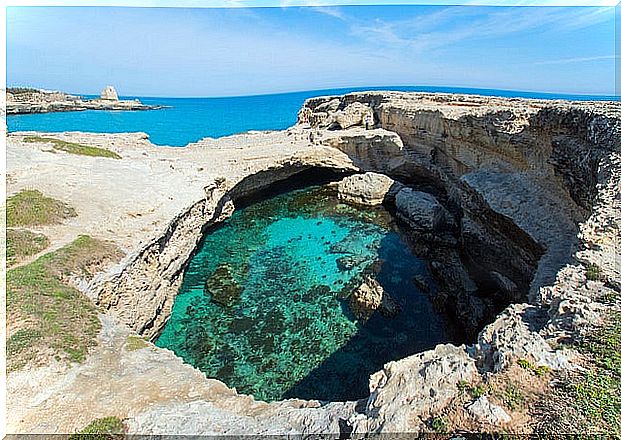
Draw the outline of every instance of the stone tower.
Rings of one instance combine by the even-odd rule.
[[[100,98],[104,100],[111,100],[118,101],[118,96],[116,91],[114,87],[110,85],[106,86],[101,93],[101,94]]]

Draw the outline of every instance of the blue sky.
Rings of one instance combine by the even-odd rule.
[[[17,86],[32,86],[78,93],[98,93],[106,84],[114,84],[121,95],[156,96],[228,96],[341,87],[396,85],[425,85],[490,88],[584,94],[614,94],[615,73],[614,7],[501,7],[479,6],[319,6],[314,7],[228,8],[38,7],[8,7],[7,12],[7,84]]]

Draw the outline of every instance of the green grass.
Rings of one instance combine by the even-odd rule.
[[[8,227],[31,226],[58,224],[66,219],[77,215],[73,208],[61,201],[45,196],[39,190],[23,190],[7,199],[6,214]]]
[[[79,143],[69,142],[49,137],[31,136],[24,137],[24,142],[37,143],[51,143],[55,150],[66,152],[68,153],[93,157],[100,157],[117,159],[121,159],[121,156],[110,150],[102,148],[84,145]]]
[[[90,347],[96,345],[96,338],[100,325],[95,305],[84,295],[69,284],[70,276],[75,275],[87,279],[91,278],[100,267],[110,261],[116,261],[121,257],[121,253],[113,244],[96,240],[88,236],[81,236],[72,243],[56,251],[44,255],[27,265],[9,270],[7,274],[7,332],[11,335],[7,342],[7,371],[14,371],[34,361],[44,362],[50,357],[69,362],[80,362],[84,360]]]
[[[45,235],[22,229],[8,229],[7,232],[6,242],[7,264],[12,265],[21,261],[26,257],[34,255],[40,252],[49,246],[49,240]]]
[[[520,367],[524,369],[532,370],[536,367],[535,366],[532,362],[527,359],[519,359],[517,362],[517,363]]]
[[[462,380],[457,383],[457,387],[460,393],[464,393],[467,392],[474,400],[484,395],[488,391],[487,387],[483,384],[473,386],[468,381]]]
[[[125,346],[126,351],[134,351],[139,349],[148,347],[148,343],[142,338],[138,336],[130,335],[127,339]]]
[[[437,432],[438,433],[447,433],[448,429],[447,423],[445,419],[442,417],[436,416],[429,421],[429,425],[433,431]]]
[[[598,281],[602,280],[601,268],[595,264],[591,263],[589,263],[586,267],[586,276],[587,280],[592,281]]]
[[[579,381],[574,385],[575,403],[578,410],[583,414],[594,424],[608,428],[608,432],[617,436],[621,436],[621,313],[615,313],[611,317],[609,325],[590,335],[588,339],[580,345],[579,349],[593,359],[595,365],[590,371],[583,375]]]
[[[503,394],[500,396],[509,409],[513,410],[517,410],[522,408],[524,404],[525,398],[521,391],[516,384],[509,382],[506,387]]]
[[[535,375],[539,376],[543,376],[550,372],[551,370],[549,367],[544,365],[538,366],[532,362],[526,359],[520,359],[516,362],[521,368],[532,371]]]
[[[122,421],[118,417],[113,416],[109,417],[106,417],[94,420],[88,425],[76,434],[69,436],[68,440],[107,440],[111,439],[122,438],[125,431],[125,427]]]

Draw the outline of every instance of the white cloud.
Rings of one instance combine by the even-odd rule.
[[[352,35],[365,38],[370,42],[391,47],[398,45],[406,47],[411,50],[422,52],[440,48],[469,39],[478,40],[501,37],[522,32],[567,32],[589,27],[610,19],[614,13],[614,8],[517,8],[488,9],[484,15],[479,8],[464,6],[447,8],[411,19],[389,21],[377,20],[369,22],[358,22],[350,20],[350,31]]]
[[[603,55],[605,56],[582,57],[570,58],[554,60],[548,60],[534,63],[532,64],[539,65],[547,65],[570,64],[588,62],[614,60],[621,57],[614,55]]]

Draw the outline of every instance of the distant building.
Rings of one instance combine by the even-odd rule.
[[[100,99],[105,100],[110,100],[117,101],[119,100],[118,95],[114,87],[110,85],[106,87],[105,87],[101,93],[100,98]]]

